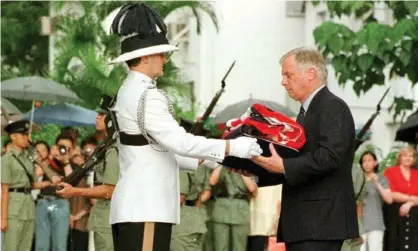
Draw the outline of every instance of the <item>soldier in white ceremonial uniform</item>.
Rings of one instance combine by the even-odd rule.
[[[200,163],[204,161],[222,161],[226,155],[244,158],[250,158],[261,155],[262,151],[255,139],[243,137],[228,141],[213,139],[209,139],[189,134],[178,124],[173,115],[173,107],[165,93],[157,89],[155,80],[163,75],[163,67],[166,62],[165,53],[179,49],[169,44],[166,38],[166,27],[160,16],[146,4],[140,3],[124,5],[113,21],[111,31],[121,37],[121,55],[111,63],[126,63],[130,70],[118,93],[114,109],[120,130],[119,143],[120,176],[112,197],[111,204],[110,220],[114,242],[115,251],[169,251],[172,225],[179,223],[180,216],[179,179],[179,166],[195,171]]]

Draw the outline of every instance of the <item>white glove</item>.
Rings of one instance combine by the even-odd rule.
[[[213,170],[220,166],[222,166],[218,163],[213,161],[208,160],[204,160],[202,164],[208,168]]]
[[[260,156],[262,154],[262,150],[260,146],[258,145],[257,140],[258,139],[247,137],[238,137],[238,138],[231,140],[230,141],[230,147],[229,156],[234,156],[240,158],[246,158],[248,159],[256,156]]]

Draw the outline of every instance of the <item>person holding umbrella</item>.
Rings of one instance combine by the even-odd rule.
[[[4,154],[1,159],[1,230],[4,234],[4,241],[3,246],[6,251],[27,251],[31,250],[32,243],[35,225],[35,205],[31,193],[32,188],[39,189],[50,185],[50,182],[34,182],[35,179],[34,166],[29,157],[29,154],[26,148],[29,146],[29,139],[28,135],[29,129],[29,121],[23,120],[19,120],[6,125],[5,130],[10,135],[11,145],[9,151]]]

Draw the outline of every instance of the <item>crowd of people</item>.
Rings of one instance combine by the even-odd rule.
[[[2,189],[8,191],[8,200],[3,200],[3,205],[7,205],[7,210],[2,212],[2,229],[5,239],[3,250],[55,250],[59,251],[70,250],[89,250],[89,231],[93,232],[95,250],[113,250],[113,245],[109,220],[109,206],[111,194],[103,203],[85,193],[77,194],[74,189],[81,189],[101,185],[96,180],[102,180],[106,184],[116,185],[119,173],[118,155],[113,156],[115,161],[108,163],[105,171],[98,166],[84,177],[75,188],[70,189],[62,181],[76,169],[81,167],[101,140],[93,135],[80,141],[76,130],[72,128],[64,128],[56,138],[53,146],[44,141],[38,141],[33,144],[37,159],[36,164],[31,163],[29,159],[30,152],[27,125],[29,121],[16,121],[6,128],[10,135],[10,140],[3,145],[2,160]],[[257,186],[253,179],[227,170],[219,166],[213,171],[202,164],[196,172],[180,171],[180,182],[181,224],[173,228],[171,250],[246,250],[248,237],[251,245],[259,245],[260,241],[250,241],[254,238],[260,239],[260,230],[250,237],[250,200],[257,195]],[[273,208],[258,208],[254,213],[270,211],[270,215],[254,216],[259,221],[266,221],[270,222],[261,227],[263,235],[261,246],[267,246],[268,237],[274,233],[278,214],[276,205],[272,205]],[[33,177],[33,181],[29,180],[19,162],[12,159],[17,154],[25,163],[25,168]],[[103,127],[105,112],[98,115],[96,128],[100,131]],[[64,188],[57,193],[56,186],[64,184]],[[96,233],[103,232],[107,228],[107,235],[102,237]],[[24,183],[26,188],[23,192],[17,189]],[[25,228],[19,228],[21,222],[29,223]],[[19,201],[15,198],[25,198]],[[92,205],[99,205],[95,209]]]
[[[418,208],[416,203],[418,192],[418,171],[416,168],[417,151],[411,147],[404,147],[398,154],[396,161],[396,165],[391,167],[380,166],[376,154],[372,151],[366,151],[361,154],[358,166],[353,166],[353,179],[356,195],[357,208],[361,237],[355,240],[351,240],[345,243],[342,250],[353,250],[352,248],[357,247],[357,250],[366,251],[383,250],[387,251],[396,250],[415,250],[417,247],[417,230],[415,226],[418,224],[417,220]],[[383,172],[379,169],[385,168]]]
[[[79,142],[77,132],[71,128],[64,128],[51,147],[46,141],[38,141],[33,144],[39,159],[45,166],[33,165],[34,185],[26,190],[26,199],[16,191],[10,190],[9,199],[8,214],[2,222],[2,232],[16,235],[13,242],[6,241],[5,250],[48,250],[89,250],[89,231],[97,231],[109,229],[101,242],[95,242],[96,250],[112,250],[113,243],[108,218],[110,212],[92,214],[92,206],[97,203],[96,199],[64,191],[64,195],[71,195],[69,199],[57,196],[55,187],[76,168],[82,165],[103,138],[93,135]],[[280,211],[280,186],[258,188],[254,179],[238,174],[220,166],[213,170],[202,165],[194,172],[180,170],[180,188],[181,218],[180,225],[174,226],[171,237],[171,251],[194,250],[216,251],[221,250],[240,250],[259,251],[268,249],[268,239],[277,233],[277,222]],[[359,163],[353,163],[353,181],[355,189],[361,237],[357,240],[347,241],[341,250],[377,251],[382,250],[413,250],[416,246],[418,207],[412,202],[418,198],[418,172],[415,168],[417,154],[415,149],[407,147],[400,151],[395,166],[385,168],[385,172],[380,172],[377,158],[374,152],[366,151],[361,155]],[[29,181],[21,167],[12,163],[10,156],[19,155],[28,150],[19,151],[19,146],[25,146],[24,137],[17,136],[28,132],[19,130],[25,124],[17,123],[16,128],[11,131],[11,140],[4,142],[2,156],[2,184],[28,184]],[[94,176],[104,175],[104,170],[97,168],[82,179],[77,188],[85,188],[97,185]],[[109,170],[113,170],[113,175],[106,174],[110,184],[117,184],[119,168],[117,161],[109,166]],[[100,130],[105,112],[98,115],[98,128]],[[25,221],[26,226],[20,229],[15,227]],[[102,207],[110,203],[110,196]],[[23,156],[21,161],[28,162]],[[102,241],[109,244],[101,245]]]

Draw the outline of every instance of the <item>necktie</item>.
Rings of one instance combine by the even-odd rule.
[[[303,124],[305,116],[305,111],[302,105],[300,108],[300,109],[299,113],[297,117],[297,123],[302,124]]]

